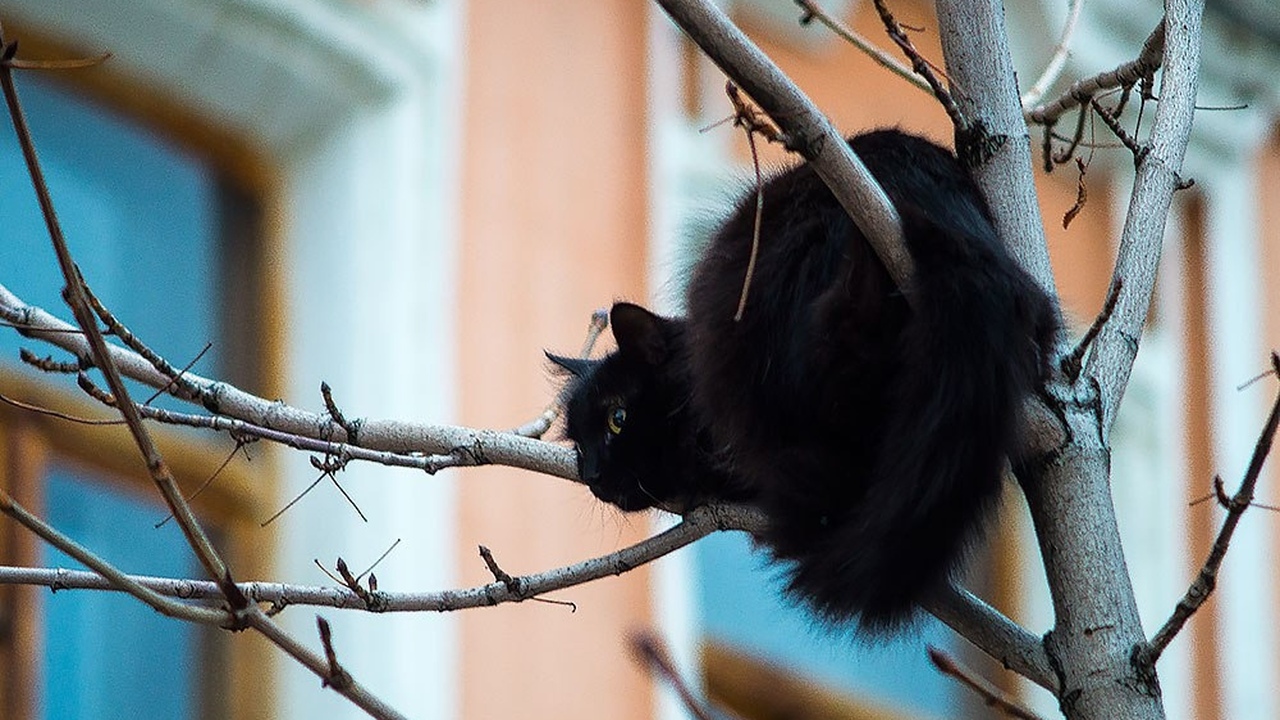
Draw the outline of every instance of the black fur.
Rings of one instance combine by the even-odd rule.
[[[591,365],[566,391],[567,435],[577,443],[586,480],[597,496],[626,510],[640,509],[666,497],[694,503],[719,498],[718,489],[735,488],[735,499],[753,497],[771,520],[763,539],[788,569],[791,590],[826,618],[839,621],[857,616],[864,630],[890,630],[908,619],[921,600],[948,580],[1000,493],[1003,458],[1017,452],[1020,403],[1040,383],[1058,323],[1057,308],[1002,247],[979,191],[951,153],[919,137],[890,130],[859,135],[849,141],[902,215],[907,248],[917,265],[910,297],[896,289],[861,233],[811,168],[801,165],[766,183],[759,255],[744,318],[733,320],[744,278],[754,222],[754,195],[745,198],[712,240],[690,279],[687,320],[662,319],[633,306],[623,312],[628,327],[614,327],[621,351]],[[601,398],[621,397],[646,411],[626,418],[635,443],[621,451],[624,434],[601,439]],[[634,335],[662,335],[664,352],[648,354],[653,363],[638,363]]]

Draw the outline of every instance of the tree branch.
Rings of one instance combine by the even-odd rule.
[[[1101,329],[1086,367],[1086,374],[1100,391],[1103,439],[1108,438],[1137,354],[1142,326],[1148,313],[1173,193],[1181,183],[1179,174],[1191,134],[1200,60],[1201,21],[1204,5],[1202,0],[1171,0],[1166,3],[1165,33],[1160,96],[1147,150],[1138,160],[1134,185],[1119,244],[1112,282],[1124,281],[1112,318]]]
[[[251,605],[244,617],[248,625],[259,632],[278,647],[310,670],[320,678],[323,686],[331,688],[374,717],[383,720],[406,720],[404,716],[371,693],[344,671],[341,681],[335,682],[333,668],[328,659],[308,649],[280,628],[261,609]]]
[[[50,544],[96,572],[82,574],[94,576],[104,588],[128,593],[164,615],[196,623],[229,626],[235,623],[234,615],[222,610],[193,606],[178,602],[142,582],[138,578],[124,574],[112,565],[33,515],[20,505],[4,490],[0,488],[0,511],[14,519]],[[217,583],[207,582],[212,596],[220,602],[224,602],[224,597]]]
[[[364,420],[359,428],[362,449],[400,455],[467,455],[467,461],[455,464],[500,464],[576,480],[576,463],[571,449],[508,432],[472,429],[456,426],[380,420]],[[330,443],[346,440],[346,431],[325,412],[314,413],[247,393],[229,384],[189,373],[183,378],[197,390],[207,410],[247,423],[242,429],[253,435],[259,427],[268,431],[260,433],[263,438],[275,432],[327,443],[324,447],[310,448],[323,453]],[[85,338],[72,326],[37,307],[28,305],[0,284],[0,318],[18,327],[24,335],[53,344],[81,358],[91,352]],[[125,376],[157,389],[169,387],[171,396],[193,403],[198,398],[171,385],[170,380],[135,352],[109,343],[106,350]]]
[[[935,4],[946,67],[956,101],[964,115],[994,138],[1005,138],[988,160],[970,169],[992,212],[998,233],[1013,255],[1051,297],[1057,297],[1032,170],[1030,140],[1023,115],[1005,29],[1003,4],[996,0],[937,0]]]
[[[1280,390],[1255,445],[1254,451],[1239,489],[1225,504],[1227,515],[1208,556],[1197,576],[1176,606],[1171,616],[1153,637],[1149,645],[1138,653],[1136,662],[1152,669],[1167,646],[1191,617],[1213,592],[1219,567],[1224,559],[1235,530],[1244,512],[1252,503],[1255,488],[1266,458],[1271,450],[1280,419]],[[1271,356],[1273,370],[1280,378],[1280,357],[1274,351]],[[1215,479],[1216,494],[1225,498],[1220,477]]]
[[[1144,77],[1150,77],[1161,65],[1165,39],[1165,24],[1163,18],[1146,40],[1137,58],[1108,71],[1075,82],[1061,96],[1050,102],[1036,106],[1028,112],[1028,119],[1033,123],[1052,126],[1067,112],[1086,103],[1100,92],[1112,89],[1131,86]]]
[[[1067,17],[1061,34],[1053,55],[1041,75],[1028,91],[1023,93],[1020,100],[1025,114],[1029,116],[1033,108],[1039,104],[1044,95],[1060,76],[1070,55],[1070,46],[1075,34],[1084,0],[1069,0]]]
[[[1043,646],[1042,640],[994,609],[965,589],[952,586],[945,592],[925,603],[925,608],[936,617],[1007,668],[1056,694],[1058,690],[1058,680]]]
[[[704,506],[691,511],[672,528],[621,550],[574,564],[526,576],[514,576],[472,588],[431,592],[404,592],[368,591],[367,598],[347,587],[324,587],[265,582],[242,582],[237,587],[252,603],[268,603],[279,608],[295,605],[308,605],[379,612],[446,612],[522,601],[627,571],[661,557],[718,530],[759,530],[763,525],[763,518],[756,509],[740,506]],[[119,584],[100,573],[73,570],[0,566],[0,584],[40,585],[57,590],[122,590]],[[120,575],[131,583],[158,595],[205,602],[219,602],[221,598],[217,585],[211,582],[186,579]],[[226,613],[219,613],[219,619],[225,621]]]

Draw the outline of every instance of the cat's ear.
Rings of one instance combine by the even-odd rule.
[[[581,378],[588,374],[594,364],[598,362],[594,360],[560,356],[554,354],[548,351],[543,351],[548,360],[574,377]]]
[[[638,359],[648,365],[657,365],[666,359],[669,349],[667,335],[664,331],[664,324],[669,321],[640,306],[631,303],[619,302],[611,308],[610,318],[613,334],[622,355]]]

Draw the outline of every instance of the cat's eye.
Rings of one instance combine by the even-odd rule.
[[[627,414],[625,407],[618,405],[613,405],[608,414],[607,421],[609,432],[616,435],[621,433]]]

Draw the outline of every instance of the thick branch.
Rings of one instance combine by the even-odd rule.
[[[1147,151],[1139,157],[1133,189],[1119,244],[1113,279],[1124,281],[1114,314],[1099,334],[1085,372],[1100,390],[1103,437],[1107,439],[1137,354],[1141,331],[1149,310],[1161,252],[1163,235],[1174,193],[1181,183],[1179,174],[1191,133],[1198,82],[1203,0],[1171,0],[1166,5],[1164,54],[1158,105]]]
[[[947,591],[925,603],[925,608],[937,618],[1009,669],[1054,693],[1058,692],[1058,682],[1041,639],[1012,621],[966,590],[952,586]]]
[[[991,209],[999,235],[1020,263],[1052,297],[1056,294],[1032,171],[1030,138],[1024,120],[1005,28],[1003,5],[997,0],[937,0],[936,9],[947,72],[952,83],[952,92],[963,113],[993,136],[1006,138],[990,159],[971,170]]]

